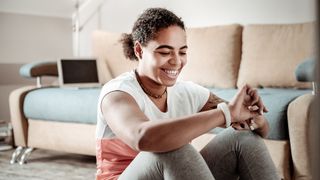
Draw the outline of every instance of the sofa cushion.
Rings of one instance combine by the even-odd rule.
[[[92,48],[94,57],[97,57],[101,74],[102,78],[102,83],[104,83],[119,75],[123,73],[131,70],[135,68],[137,64],[137,61],[132,61],[126,58],[123,53],[122,45],[119,41],[121,37],[121,33],[113,33],[105,31],[94,31],[93,34],[93,43],[92,41],[93,46]]]
[[[287,115],[287,110],[289,103],[302,94],[311,93],[311,90],[284,89],[276,88],[265,88],[263,89],[258,89],[260,95],[263,101],[269,112],[264,114],[269,123],[270,129],[267,139],[278,140],[288,140],[289,138],[288,132]],[[226,100],[230,101],[237,91],[236,89],[209,89],[214,93],[220,97]],[[216,128],[212,131],[215,133],[221,132],[224,128]]]
[[[239,25],[227,25],[223,26],[216,26],[200,28],[193,28],[187,29],[188,58],[188,62],[181,74],[179,78],[186,80],[195,82],[201,85],[209,87],[230,88],[234,88],[236,85],[241,53],[241,39],[242,27]]]
[[[244,27],[243,34],[242,56],[237,85],[240,88],[245,82],[255,87],[263,86],[264,87],[307,87],[311,84],[299,82],[295,79],[295,67],[306,58],[313,55],[315,48],[315,25],[312,23],[303,23],[299,24],[277,25],[248,25]]]
[[[96,124],[98,98],[101,88],[84,88],[80,89],[70,88],[42,88],[30,92],[26,95],[23,109],[27,118],[32,119],[66,122]],[[288,140],[287,109],[290,102],[302,94],[311,93],[311,90],[305,90],[270,88],[267,88],[258,90],[266,106],[269,110],[269,113],[264,113],[270,125],[270,131],[268,139],[281,140]],[[236,89],[224,89],[212,88],[209,90],[224,99],[230,101],[236,92]],[[213,132],[218,133],[224,129],[220,128],[215,128]]]
[[[73,88],[42,88],[30,92],[26,95],[25,100],[23,105],[23,109],[26,117],[32,119],[45,120],[77,123],[96,124],[97,112],[97,107],[99,94],[101,89],[99,88],[83,88],[79,89]]]

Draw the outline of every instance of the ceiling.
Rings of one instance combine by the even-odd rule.
[[[44,16],[60,17],[65,18],[71,18],[72,16],[73,11],[75,11],[75,5],[77,1],[77,0],[4,0],[0,0],[0,12],[16,13],[23,14],[37,15]],[[79,0],[77,2],[82,3],[87,0]]]

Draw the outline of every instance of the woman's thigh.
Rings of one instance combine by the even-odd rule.
[[[169,180],[192,180],[196,179],[207,180],[212,180],[214,179],[209,169],[201,155],[192,146],[188,144],[176,150],[164,153],[140,152],[137,156],[121,175],[118,180],[128,180],[126,179],[135,180],[137,179],[142,180],[158,180],[162,179]]]

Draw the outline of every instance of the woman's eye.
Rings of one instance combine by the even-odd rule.
[[[170,55],[170,52],[159,52],[159,54],[164,55]]]

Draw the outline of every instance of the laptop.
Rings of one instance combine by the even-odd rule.
[[[101,87],[101,84],[99,80],[99,75],[97,67],[97,63],[96,59],[92,58],[82,58],[84,59],[76,58],[71,58],[67,59],[59,59],[58,61],[58,65],[59,83],[60,87],[69,87],[84,88],[97,87]]]

